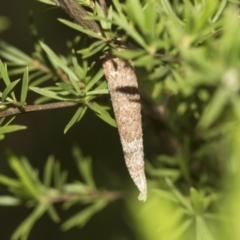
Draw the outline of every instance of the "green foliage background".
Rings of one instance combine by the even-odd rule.
[[[220,239],[240,239],[238,226],[240,209],[239,173],[240,139],[240,61],[239,0],[213,0],[172,0],[148,0],[144,1],[128,0],[124,3],[114,0],[109,11],[108,20],[105,19],[99,5],[95,3],[95,19],[99,21],[106,34],[106,39],[80,27],[69,20],[59,19],[72,30],[73,38],[66,44],[67,53],[61,55],[54,51],[54,45],[50,45],[47,40],[39,42],[40,37],[31,14],[29,18],[30,31],[33,38],[34,54],[28,55],[0,38],[1,109],[5,110],[9,107],[24,108],[33,102],[39,104],[54,101],[64,102],[68,101],[75,102],[77,106],[74,113],[68,113],[64,133],[70,132],[83,122],[89,112],[106,122],[109,128],[116,125],[111,113],[111,105],[108,95],[107,84],[98,61],[103,51],[110,50],[116,55],[132,61],[137,73],[141,91],[148,100],[143,106],[143,121],[145,136],[146,168],[149,190],[148,200],[144,203],[138,202],[132,185],[126,172],[119,178],[117,172],[111,171],[105,162],[96,176],[92,172],[95,161],[81,153],[79,147],[73,147],[72,154],[79,172],[70,171],[70,180],[52,155],[46,159],[39,172],[35,170],[34,161],[8,151],[7,156],[9,165],[14,174],[1,172],[0,183],[8,187],[8,195],[0,196],[0,204],[4,206],[22,205],[31,208],[30,213],[14,232],[11,239],[26,239],[36,221],[47,214],[55,223],[60,221],[57,202],[61,202],[66,210],[74,206],[75,212],[62,221],[61,230],[68,230],[76,226],[91,225],[93,229],[99,227],[97,222],[93,223],[98,214],[111,226],[112,222],[108,210],[112,206],[119,222],[115,230],[104,239],[170,240],[185,239],[207,240]],[[11,132],[25,129],[17,119],[1,119],[0,134],[2,141]],[[101,150],[112,154],[112,159],[122,159],[120,150],[116,155],[108,146],[104,151],[105,142],[99,139]],[[129,46],[128,50],[117,52],[114,40],[118,37]],[[7,18],[1,18],[0,31],[7,25]],[[94,123],[88,122],[86,126],[90,129],[99,120],[94,117]],[[91,135],[86,143],[91,145],[91,138],[98,138]],[[104,171],[108,176],[100,181]],[[46,4],[51,4],[51,0],[43,0]],[[81,234],[79,229],[75,237]],[[84,2],[88,7],[91,2]],[[91,156],[95,154],[93,147]],[[85,36],[90,35],[91,39]]]

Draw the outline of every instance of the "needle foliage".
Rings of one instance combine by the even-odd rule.
[[[27,158],[8,153],[9,165],[15,174],[13,178],[1,173],[0,182],[8,188],[9,195],[0,197],[0,204],[4,207],[24,204],[33,209],[30,215],[18,226],[13,234],[11,239],[27,239],[34,223],[46,213],[53,221],[59,222],[60,218],[54,206],[56,202],[61,202],[66,210],[77,203],[85,207],[62,223],[61,229],[66,230],[78,226],[84,226],[89,219],[117,199],[124,198],[126,217],[131,223],[131,230],[136,240],[236,240],[240,238],[239,225],[240,211],[240,42],[240,0],[113,0],[108,6],[108,14],[106,18],[98,2],[78,1],[91,12],[91,18],[99,24],[105,34],[101,36],[74,23],[67,18],[58,20],[77,34],[68,45],[69,53],[64,56],[54,52],[47,42],[41,42],[31,15],[29,23],[34,40],[34,53],[29,56],[0,38],[0,80],[4,86],[0,91],[0,114],[11,108],[17,108],[24,112],[24,108],[30,104],[28,97],[29,92],[35,93],[35,105],[51,102],[75,102],[78,108],[64,128],[65,133],[80,121],[87,111],[93,111],[96,116],[111,126],[116,127],[116,123],[110,111],[111,107],[108,92],[107,83],[99,62],[105,51],[111,51],[113,55],[130,60],[136,71],[143,101],[144,127],[149,130],[154,124],[154,136],[146,142],[146,149],[159,149],[147,155],[146,164],[149,196],[146,203],[137,202],[135,195],[125,190],[103,190],[98,188],[91,170],[91,157],[85,157],[77,147],[72,148],[81,179],[74,182],[68,180],[66,171],[60,169],[60,163],[51,156],[46,161],[42,179]],[[0,140],[7,134],[27,128],[13,123],[13,118],[0,118]],[[7,25],[5,18],[0,18],[0,31]],[[117,50],[116,41],[126,47],[121,51]],[[51,0],[40,0],[45,4],[55,5]],[[162,147],[162,142],[167,142],[167,147]],[[125,239],[132,239],[126,232]],[[85,41],[89,36],[92,41]]]

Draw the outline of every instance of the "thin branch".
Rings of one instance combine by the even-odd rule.
[[[51,69],[46,66],[47,65],[42,64],[39,60],[33,59],[31,63],[32,65],[33,66],[38,69],[42,71],[43,72],[48,73],[52,73]]]
[[[109,201],[119,199],[124,197],[124,192],[122,191],[112,191],[100,190],[102,191],[97,191],[89,192],[89,194],[85,194],[84,196],[78,194],[80,193],[60,193],[59,196],[54,197],[48,196],[43,196],[40,201],[54,203],[60,202],[63,202],[71,200],[78,200],[80,197],[82,201],[83,200],[84,200],[96,198],[102,198]]]
[[[154,57],[159,58],[162,62],[167,63],[180,63],[180,58],[177,56],[173,56],[161,54],[154,54]]]
[[[54,0],[54,2],[64,10],[69,16],[73,18],[75,22],[87,29],[91,30],[99,34],[99,35],[103,35],[99,26],[95,21],[87,19],[88,15],[87,13],[81,5],[80,6],[76,0]]]
[[[28,105],[21,108],[7,108],[6,110],[0,111],[0,118],[8,116],[16,115],[18,114],[37,111],[42,111],[52,109],[62,108],[67,107],[75,106],[79,104],[80,103],[72,102],[57,102],[55,103],[51,103],[39,105]]]

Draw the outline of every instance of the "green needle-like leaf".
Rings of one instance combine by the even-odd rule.
[[[3,92],[1,99],[3,103],[4,102],[8,95],[8,94],[12,93],[12,92],[14,88],[20,80],[21,79],[17,80],[16,80],[12,82],[8,85],[7,86]]]
[[[170,188],[170,189],[176,198],[182,206],[184,206],[186,209],[187,210],[191,213],[193,212],[193,208],[192,207],[188,201],[175,187],[172,182],[169,178],[166,178],[166,182],[167,184]]]
[[[27,239],[30,232],[33,226],[38,219],[48,210],[49,206],[48,204],[39,204],[34,210],[19,226],[14,232],[11,238],[11,240],[23,239]]]
[[[232,93],[227,89],[220,87],[213,96],[212,99],[206,108],[199,122],[199,127],[202,128],[207,128],[217,119],[228,102],[229,99]]]
[[[144,14],[143,9],[139,0],[128,0],[126,3],[126,8],[128,13],[132,18],[136,24],[137,24],[142,32],[145,32],[146,30],[146,25],[145,12]]]
[[[86,96],[96,95],[109,94],[109,90],[107,89],[95,89],[97,90],[90,91],[86,93]]]
[[[89,81],[84,89],[84,92],[88,92],[94,85],[95,84],[102,78],[103,74],[103,72],[101,68],[93,77],[91,80],[92,81]]]
[[[32,60],[31,58],[20,50],[15,47],[12,46],[5,42],[1,40],[0,41],[0,56],[4,57],[7,60],[14,63],[17,63],[18,65],[25,66],[31,62]]]
[[[30,196],[36,199],[40,198],[39,197],[39,192],[37,188],[36,190],[36,186],[35,184],[32,180],[32,178],[26,170],[23,165],[17,157],[11,154],[9,154],[9,163],[11,167],[14,171],[21,181],[23,185],[26,189],[30,198]],[[33,172],[32,174],[34,174]]]
[[[0,73],[1,77],[4,81],[6,86],[8,87],[11,83],[11,82],[8,75],[6,65],[5,67],[1,60],[0,59]],[[14,100],[16,100],[16,98],[14,92],[12,92],[11,95]]]
[[[54,186],[56,189],[60,189],[61,191],[62,185],[61,180],[60,175],[61,177],[61,168],[60,163],[61,162],[58,161],[54,162],[53,174]]]
[[[58,92],[52,91],[47,89],[35,87],[30,87],[29,89],[39,94],[47,97],[51,99],[54,99],[63,101],[67,100],[67,98],[61,97],[59,96]]]
[[[76,226],[78,226],[83,227],[91,217],[104,208],[107,204],[107,202],[103,200],[99,200],[99,201],[86,208],[80,212],[76,214],[68,220],[63,223],[61,227],[64,230],[68,230]]]
[[[21,186],[21,185],[20,181],[16,180],[4,175],[0,174],[0,183],[5,185],[10,188],[17,188]]]
[[[54,158],[53,156],[49,156],[46,162],[44,170],[43,182],[46,187],[50,187],[52,179],[53,171],[54,162]]]
[[[23,76],[22,82],[22,86],[20,100],[21,105],[24,106],[26,100],[28,89],[29,76],[28,75],[28,68],[26,68],[26,69]]]
[[[90,57],[101,51],[105,46],[105,42],[101,44],[100,43],[97,47],[93,48],[91,45],[87,50],[88,50],[88,54],[85,50],[84,48],[83,52],[84,51],[83,53],[80,49],[80,51],[78,51],[78,53],[82,53],[83,57],[83,59],[89,58]]]
[[[69,68],[66,65],[49,47],[43,43],[42,42],[40,43],[43,49],[47,54],[50,60],[53,64],[54,66],[59,67],[68,75],[71,82],[73,86],[79,95],[81,95],[81,91],[77,83],[78,79],[75,73]]]
[[[95,112],[97,116],[110,125],[114,127],[118,127],[117,126],[116,122],[104,108],[96,103],[95,101],[94,103],[90,103],[88,104],[89,108]]]
[[[17,198],[10,196],[0,196],[0,206],[16,206],[21,204],[21,200]]]
[[[51,205],[50,207],[49,205],[48,212],[48,213],[52,220],[57,223],[61,221],[61,220],[55,208]]]
[[[74,23],[67,20],[62,19],[58,19],[59,21],[68,26],[76,30],[86,34],[94,38],[95,38],[99,39],[104,40],[104,38],[96,33],[90,30],[86,29],[79,25]]]
[[[208,225],[205,220],[201,216],[197,216],[196,219],[196,234],[197,240],[214,240],[208,228]]]
[[[23,130],[27,128],[26,126],[16,125],[11,125],[7,126],[0,126],[0,135],[8,133],[13,132],[20,130]]]
[[[124,20],[122,16],[120,16],[115,13],[113,13],[114,21],[114,23],[126,31],[128,35],[132,37],[139,45],[145,49],[149,48],[148,47],[144,40],[141,36],[129,23]]]
[[[86,106],[82,106],[80,107],[79,107],[77,111],[76,111],[74,115],[68,123],[64,129],[64,134],[77,122],[81,120],[81,119],[84,115],[86,112],[87,108]]]
[[[76,164],[78,168],[80,174],[83,179],[87,185],[93,189],[95,189],[96,188],[93,177],[92,170],[92,162],[90,158],[88,157],[84,157],[81,152],[79,148],[75,146],[72,151],[73,156],[76,162]]]

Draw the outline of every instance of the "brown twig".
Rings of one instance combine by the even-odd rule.
[[[28,105],[20,108],[18,107],[12,108],[8,108],[5,110],[0,111],[0,118],[8,116],[16,115],[18,114],[37,111],[42,111],[52,109],[62,108],[67,107],[75,106],[80,103],[72,102],[57,102],[55,103],[51,103],[39,105]]]
[[[31,61],[32,67],[33,65],[35,69],[36,68],[42,71],[43,72],[47,73],[51,73],[52,72],[51,69],[46,66],[47,65],[42,64],[39,60],[34,59]]]
[[[41,197],[41,201],[44,202],[52,203],[63,202],[71,200],[78,200],[76,199],[86,200],[98,198],[101,198],[109,201],[122,198],[124,197],[124,192],[122,191],[110,191],[102,190],[98,190],[96,191],[92,191],[83,195],[79,195],[79,193],[61,193],[57,196],[54,196],[54,197],[46,195]]]
[[[173,56],[161,54],[156,53],[158,54],[154,54],[154,57],[160,59],[162,62],[167,63],[180,63],[180,58],[177,56]]]
[[[99,34],[99,35],[103,35],[99,26],[95,21],[87,19],[88,17],[88,15],[84,9],[84,8],[80,6],[76,0],[54,0],[54,2],[64,10],[74,21],[80,25],[85,28],[93,31]]]

